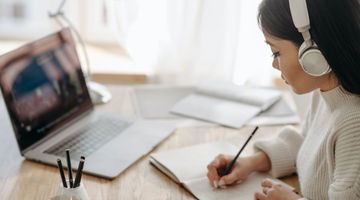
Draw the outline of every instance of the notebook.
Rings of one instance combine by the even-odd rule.
[[[230,83],[220,82],[206,82],[208,83],[203,83],[198,86],[195,92],[187,96],[181,100],[172,107],[170,112],[176,114],[212,122],[222,125],[234,128],[239,128],[261,112],[267,109],[281,98],[281,94],[280,90],[258,87],[238,86]]]
[[[296,124],[300,123],[300,120],[298,115],[292,110],[284,99],[285,98],[281,98],[281,99],[277,101],[271,106],[268,109],[261,112],[246,123],[246,125],[256,126],[263,125],[275,125],[292,124]]]
[[[243,200],[253,199],[254,193],[257,191],[262,191],[261,185],[261,181],[266,178],[271,178],[267,173],[253,173],[244,181],[240,184],[228,187],[225,189],[213,189],[207,178],[207,166],[219,153],[234,155],[237,153],[238,149],[233,145],[227,142],[215,142],[213,143],[197,145],[164,152],[156,153],[150,155],[150,163],[177,183],[182,185],[198,199],[217,200],[221,199],[232,200]],[[276,179],[276,181],[282,182],[281,181]]]
[[[169,112],[173,106],[182,99],[195,92],[195,87],[167,85],[141,85],[132,87],[130,95],[131,94],[137,116],[146,119],[175,119],[182,120],[181,126],[209,126],[214,123],[201,120],[197,120],[193,118],[185,117],[171,113]],[[245,124],[248,125],[255,126],[266,125],[298,124],[300,120],[298,116],[282,97],[266,110],[261,112]]]

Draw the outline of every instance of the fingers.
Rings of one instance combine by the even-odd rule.
[[[267,192],[272,188],[268,187],[263,187],[263,193],[265,194],[269,193]]]
[[[223,185],[230,185],[238,182],[242,180],[239,179],[238,173],[237,173],[233,171],[231,173],[220,178],[219,184],[220,186]]]
[[[214,167],[218,169],[219,168],[226,166],[230,159],[228,158],[230,157],[222,154],[219,154],[209,165]]]
[[[219,169],[227,165],[227,160],[228,160],[227,156],[220,154],[207,166],[208,170],[207,176],[209,180],[211,185],[216,188],[217,188],[218,182],[220,178],[220,177],[218,174],[218,169]]]
[[[274,187],[272,186],[279,184],[269,179],[265,179],[261,182],[261,186],[264,187],[270,187],[268,188]]]
[[[298,197],[292,190],[292,188],[288,187],[284,187],[284,185],[276,181],[269,179],[265,179],[261,182],[262,190],[262,194],[261,192],[257,192],[255,195],[256,199],[261,199],[259,200],[266,199],[277,199],[281,196],[285,196],[283,195],[289,196]]]
[[[268,197],[264,194],[259,192],[256,192],[255,195],[255,199],[258,200],[266,200],[267,198]]]
[[[218,187],[218,182],[220,178],[217,173],[216,168],[215,170],[211,169],[210,168],[207,174],[207,176],[209,180],[211,185],[216,188]]]

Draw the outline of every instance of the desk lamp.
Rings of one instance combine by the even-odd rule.
[[[65,4],[66,0],[62,0],[57,11],[53,13],[51,12],[48,13],[49,17],[56,20],[57,23],[63,28],[67,26],[72,30],[75,36],[80,44],[83,54],[85,58],[85,63],[87,70],[87,74],[86,72],[85,77],[87,84],[88,90],[89,88],[91,98],[94,104],[103,104],[108,102],[111,100],[112,96],[111,94],[106,87],[98,83],[91,81],[92,76],[91,73],[90,64],[87,53],[85,44],[81,36],[69,19],[65,16],[63,11],[62,10]]]

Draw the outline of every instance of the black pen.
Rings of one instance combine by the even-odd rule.
[[[231,162],[227,167],[223,168],[218,172],[221,177],[229,174],[231,171],[233,167],[236,162],[236,161],[239,156],[250,140],[258,129],[259,127],[257,126],[253,131],[245,143],[237,154]]]
[[[62,181],[64,189],[65,188],[67,188],[67,185],[65,177],[63,168],[62,163],[60,159],[57,159],[58,169],[59,167],[60,174]]]
[[[81,157],[77,171],[74,184],[74,188],[75,188],[79,186],[80,186],[81,179],[83,167],[84,166],[85,158],[86,157],[82,156]]]
[[[68,169],[69,181],[70,188],[73,188],[73,183],[72,170],[71,163],[70,154],[70,150],[68,149],[66,149],[66,153],[67,165]]]

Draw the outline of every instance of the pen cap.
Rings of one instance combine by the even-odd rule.
[[[57,196],[64,196],[75,197],[80,200],[89,200],[88,194],[83,184],[81,182],[80,185],[78,187],[74,188],[65,188],[61,182],[60,184],[57,192]],[[67,181],[68,186],[69,185],[69,181]]]

